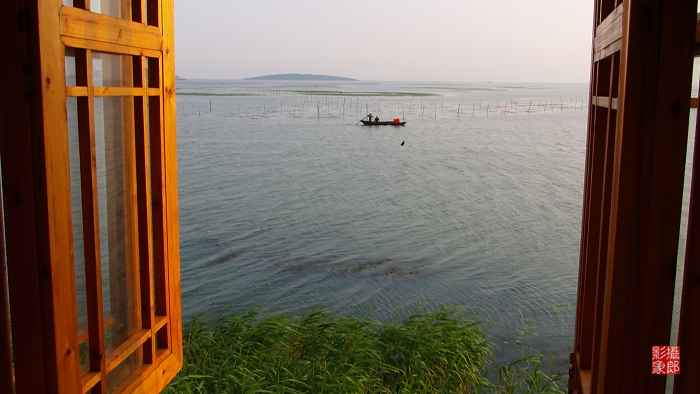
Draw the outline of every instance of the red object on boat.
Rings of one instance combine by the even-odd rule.
[[[395,122],[393,123],[399,123],[400,121],[400,119],[399,118],[395,118],[393,121]]]

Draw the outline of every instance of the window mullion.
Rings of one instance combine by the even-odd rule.
[[[83,49],[76,49],[76,85],[87,86],[87,97],[78,97],[78,123],[80,154],[80,163],[83,221],[87,306],[89,342],[90,371],[100,373],[100,382],[92,389],[92,393],[106,393],[105,342],[105,335],[102,284],[98,202],[98,186],[97,179],[94,110],[94,96],[92,62],[92,51]]]
[[[154,249],[153,257],[155,261],[154,283],[155,293],[155,315],[171,317],[169,293],[168,269],[166,257],[167,243],[167,230],[165,206],[166,187],[165,174],[165,146],[164,135],[165,131],[163,127],[164,117],[163,111],[164,105],[162,95],[157,97],[149,97],[149,120],[151,160],[152,198],[153,241]],[[149,58],[148,78],[149,88],[158,88],[162,91],[162,58]],[[171,337],[168,326],[165,330],[159,330],[156,337],[158,348],[172,349]]]
[[[149,151],[148,118],[147,114],[148,108],[148,92],[146,84],[146,57],[134,57],[134,73],[135,79],[142,88],[142,95],[134,97],[136,166],[138,221],[140,274],[141,316],[142,328],[153,330],[154,313],[152,291],[153,270],[152,265],[152,232],[151,198],[149,172]],[[144,363],[152,363],[154,359],[155,349],[153,337],[153,332],[151,337],[145,342],[143,351]],[[136,74],[137,68],[139,73],[138,78]]]

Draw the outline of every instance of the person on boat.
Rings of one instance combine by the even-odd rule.
[[[369,113],[368,118],[369,118],[369,122],[372,122],[373,121],[373,117],[371,113]]]
[[[379,117],[377,117],[379,116],[375,117],[375,123],[379,123],[380,121]]]

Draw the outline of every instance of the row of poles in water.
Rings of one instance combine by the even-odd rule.
[[[287,103],[287,112],[295,117],[308,113],[310,107],[319,119],[323,112],[330,115],[332,110],[338,111],[333,116],[345,117],[347,111],[354,112],[352,116],[358,116],[364,108],[364,115],[370,112],[382,116],[382,106],[392,112],[389,117],[398,116],[406,120],[406,112],[413,116],[413,111],[420,112],[420,119],[441,117],[450,115],[458,118],[468,116],[484,116],[561,111],[575,109],[579,110],[588,109],[587,100],[578,100],[570,99],[568,103],[561,98],[545,100],[537,100],[517,101],[513,99],[507,100],[496,100],[495,102],[473,101],[465,106],[464,100],[445,106],[444,99],[439,102],[424,103],[422,98],[419,104],[413,101],[388,103],[380,97],[376,100],[368,100],[366,95],[362,99],[358,97],[339,97],[331,95],[302,93],[291,91],[245,87],[244,90],[250,90],[255,92],[255,96],[264,95],[291,99],[293,103]],[[285,113],[285,102],[281,100],[279,105],[269,105],[265,97],[262,107],[262,114]],[[202,112],[201,104],[197,104],[197,113],[200,117]],[[183,113],[186,109],[185,99],[181,99]],[[213,113],[212,99],[209,99],[209,111]],[[240,114],[240,99],[237,105]],[[243,115],[253,115],[249,111]],[[239,96],[234,93],[226,96]],[[410,117],[417,119],[418,115]]]

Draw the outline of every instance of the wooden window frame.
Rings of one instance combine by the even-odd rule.
[[[595,0],[589,111],[575,337],[571,363],[569,389],[571,393],[665,392],[667,375],[652,375],[651,347],[670,345],[679,236],[682,206],[690,108],[698,105],[690,96],[693,51],[697,55],[700,36],[696,2],[675,0]],[[678,342],[682,349],[682,372],[674,378],[674,394],[694,393],[700,383],[700,375],[692,372],[700,369],[700,345],[695,337],[700,327],[700,284],[697,280],[700,269],[700,226],[700,207],[697,202],[700,141],[696,138],[693,180]]]
[[[111,392],[160,392],[178,372],[182,363],[182,328],[180,298],[179,235],[177,192],[173,0],[123,1],[125,20],[90,12],[90,0],[75,0],[74,7],[64,6],[61,0],[8,0],[3,6],[0,41],[10,61],[0,66],[8,82],[0,104],[0,145],[3,197],[4,218],[13,350],[10,371],[6,357],[0,354],[0,384],[14,382],[16,393],[107,393],[106,374],[136,351],[143,363]],[[118,97],[133,98],[129,130],[131,170],[127,176],[134,189],[133,220],[138,235],[133,238],[136,256],[133,263],[140,329],[121,345],[106,354],[104,332],[109,323],[102,310],[96,187],[93,101],[95,97]],[[78,333],[73,246],[72,211],[66,107],[67,97],[78,97],[80,153],[80,166],[86,261],[88,332]],[[95,51],[132,56],[134,67],[132,87],[92,87],[91,53]],[[66,87],[65,55],[67,47],[76,52],[76,65],[83,80],[76,86]],[[89,369],[80,371],[79,343],[89,338]],[[4,346],[0,350],[9,348],[8,338],[0,338]],[[0,322],[8,322],[5,314]]]

